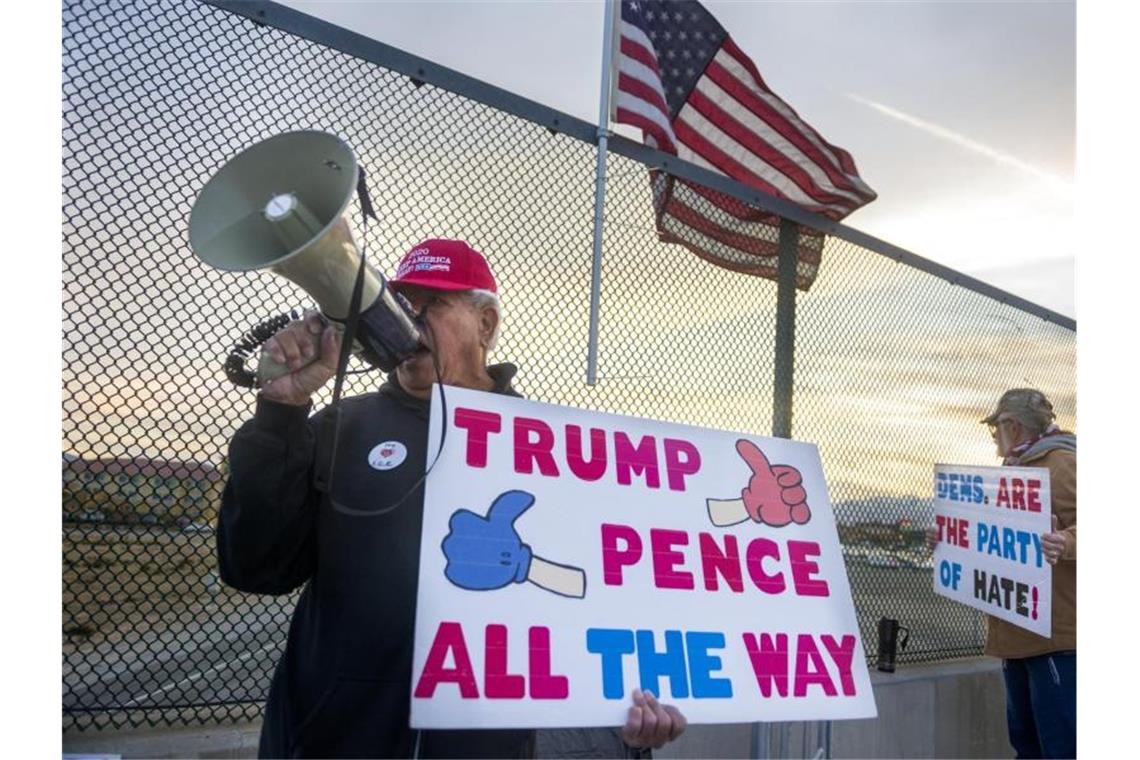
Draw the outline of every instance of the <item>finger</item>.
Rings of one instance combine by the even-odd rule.
[[[1052,532],[1057,533],[1060,529],[1059,522],[1058,518],[1056,514],[1052,514],[1051,517]]]
[[[638,735],[640,744],[645,745],[652,745],[655,740],[654,738],[657,732],[658,717],[650,702],[651,698],[651,692],[646,692],[646,705],[642,709],[642,727]]]
[[[291,327],[281,331],[275,336],[277,345],[284,358],[283,363],[287,364],[291,369],[296,369],[301,357],[301,349],[293,328]]]
[[[623,741],[631,746],[641,747],[642,743],[640,737],[643,725],[643,708],[639,706],[634,706],[629,709],[628,713],[627,720],[621,731]]]
[[[340,334],[334,327],[330,326],[326,328],[321,336],[320,363],[329,372],[335,374],[338,365],[340,344]]]
[[[672,728],[669,739],[671,741],[681,736],[687,727],[687,720],[681,711],[677,708],[671,705],[662,705],[670,717],[672,722]]]
[[[492,504],[487,514],[487,519],[492,522],[513,524],[516,519],[534,503],[535,497],[531,493],[519,490],[512,490],[500,494]]]
[[[776,476],[777,483],[783,487],[788,488],[802,484],[802,477],[798,469],[789,465],[774,465],[771,469],[772,473]]]
[[[278,335],[275,335],[268,339],[262,347],[263,351],[268,352],[270,356],[276,363],[284,365],[286,363],[286,359],[278,341]]]
[[[336,373],[338,355],[334,350],[326,354],[325,350],[330,347],[324,343],[329,339],[321,335],[320,354],[316,359],[305,359],[308,363],[299,369],[294,371],[294,375],[298,376],[298,382],[312,391],[316,391],[322,385],[328,382],[328,378],[333,377]]]
[[[768,459],[760,449],[750,441],[746,439],[739,439],[736,443],[736,448],[739,454],[749,466],[754,474],[771,475],[772,471]]]
[[[326,324],[324,319],[318,311],[314,310],[309,310],[306,314],[303,321],[306,329],[311,335],[320,335],[325,328]]]
[[[300,355],[300,363],[304,364],[317,357],[319,350],[319,346],[320,342],[318,337],[311,336],[306,330],[299,330],[294,333],[297,343],[298,350]]]
[[[672,719],[654,695],[651,693],[647,695],[647,702],[652,710],[654,716],[655,726],[650,742],[653,749],[660,749],[669,740],[672,730]]]
[[[296,335],[299,358],[298,367],[303,366],[314,361],[319,358],[320,344],[320,337],[311,335],[306,331],[299,331]]]

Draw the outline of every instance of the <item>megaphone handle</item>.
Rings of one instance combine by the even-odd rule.
[[[290,368],[285,364],[279,363],[273,359],[269,352],[262,349],[259,357],[257,373],[258,387],[262,387],[268,381],[287,375],[296,370]],[[303,331],[304,340],[308,342],[310,360],[304,360],[296,369],[301,369],[317,361],[320,357],[322,333],[314,334],[308,331]],[[332,327],[342,336],[344,332],[344,325],[338,321],[325,319],[325,324]],[[360,349],[354,340],[353,353]]]

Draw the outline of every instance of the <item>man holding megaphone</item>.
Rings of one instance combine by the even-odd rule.
[[[290,628],[287,646],[274,675],[262,729],[260,755],[273,757],[406,756],[431,757],[527,757],[535,754],[535,734],[527,730],[412,731],[409,727],[410,684],[429,407],[434,382],[517,396],[510,383],[517,369],[509,364],[486,364],[502,324],[497,285],[484,257],[463,241],[434,239],[422,242],[405,255],[389,287],[407,299],[422,331],[422,347],[400,362],[378,391],[343,399],[336,414],[326,408],[309,419],[311,396],[337,374],[340,333],[316,313],[287,325],[265,343],[264,352],[287,372],[262,382],[255,415],[236,432],[230,447],[231,475],[226,486],[219,520],[218,547],[222,580],[236,588],[255,593],[284,594],[304,585]],[[591,746],[598,754],[635,753],[641,748],[660,747],[683,732],[686,719],[676,710],[637,690],[626,722],[607,747],[605,731]]]

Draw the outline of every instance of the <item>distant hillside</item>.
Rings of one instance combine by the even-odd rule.
[[[837,522],[841,524],[876,523],[895,523],[904,518],[908,519],[917,526],[924,526],[933,523],[932,497],[921,498],[917,496],[901,497],[883,496],[838,502],[833,505]]]

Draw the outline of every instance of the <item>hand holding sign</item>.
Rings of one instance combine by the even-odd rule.
[[[517,489],[499,494],[484,517],[463,508],[453,513],[449,523],[449,531],[441,546],[447,561],[444,574],[451,583],[464,589],[481,591],[499,589],[514,583],[530,582],[556,594],[580,598],[585,595],[585,573],[580,569],[556,564],[534,556],[529,545],[523,542],[514,526],[515,521],[536,501],[532,494]]]
[[[626,722],[620,732],[622,740],[631,747],[642,749],[648,748],[659,749],[682,734],[687,726],[687,719],[676,707],[660,703],[652,692],[635,689],[632,696],[634,706],[630,708]]]
[[[1060,532],[1060,528],[1057,515],[1053,514],[1051,517],[1052,523],[1052,532],[1043,534],[1041,541],[1043,553],[1046,560],[1050,565],[1055,565],[1063,555],[1066,544],[1066,534]]]
[[[714,525],[722,527],[739,523],[748,519],[775,527],[782,527],[790,523],[805,524],[810,520],[811,514],[800,472],[794,467],[787,465],[771,465],[762,451],[750,441],[741,438],[736,444],[737,451],[752,470],[752,475],[739,500],[707,500],[710,519]]]

